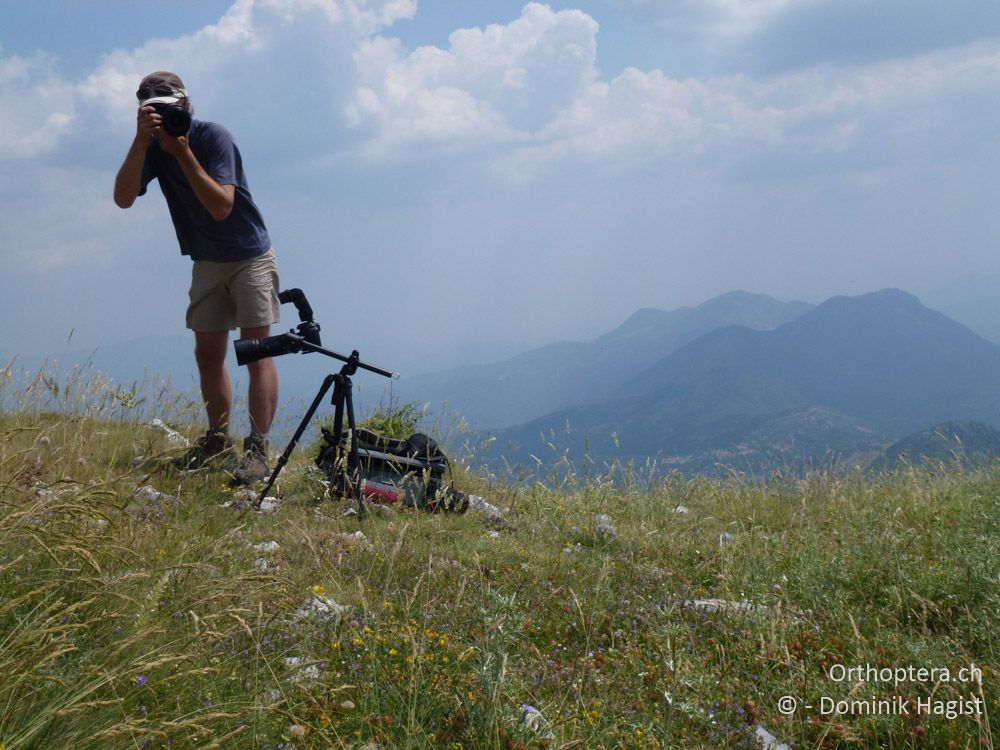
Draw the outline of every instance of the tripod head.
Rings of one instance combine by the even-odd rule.
[[[296,328],[286,333],[260,339],[254,338],[245,338],[234,341],[234,349],[238,365],[243,366],[265,358],[280,356],[291,353],[304,353],[317,352],[346,363],[341,373],[348,376],[355,374],[359,368],[367,370],[388,378],[398,379],[398,374],[360,361],[358,351],[354,350],[349,357],[321,347],[320,325],[314,321],[312,309],[301,289],[295,288],[279,293],[279,299],[282,304],[291,303],[295,305],[301,321]]]
[[[260,339],[252,338],[240,339],[233,342],[238,365],[243,366],[261,359],[305,351],[302,346],[303,341],[319,347],[321,344],[319,324],[314,321],[312,309],[301,289],[296,288],[280,292],[279,299],[282,304],[292,302],[299,313],[300,322],[297,327],[287,333]]]

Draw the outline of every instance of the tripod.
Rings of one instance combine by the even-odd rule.
[[[277,462],[275,468],[253,507],[258,509],[280,473],[329,389],[333,387],[332,403],[335,409],[334,416],[333,444],[339,453],[342,440],[345,414],[350,432],[350,444],[347,457],[346,472],[348,477],[358,475],[356,480],[359,521],[364,519],[365,508],[361,482],[363,478],[363,468],[359,460],[357,431],[353,403],[353,384],[351,378],[360,367],[388,378],[397,377],[394,373],[359,361],[359,351],[355,350],[347,357],[314,344],[291,332],[282,336],[290,338],[290,345],[297,351],[322,353],[345,363],[339,373],[327,375],[285,450]],[[344,458],[339,454],[335,463],[339,463]]]

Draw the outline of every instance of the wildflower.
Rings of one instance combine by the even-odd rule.
[[[317,584],[312,586],[311,589],[312,593],[316,595],[321,595],[325,593],[325,587]]]
[[[137,684],[139,687],[143,687],[147,684],[148,680],[148,676],[144,675],[139,675],[137,678]]]
[[[389,656],[394,656],[398,655],[398,651],[394,648],[390,648],[388,652]]]
[[[158,548],[155,552],[156,560],[162,560],[165,556],[167,551],[163,548]]]

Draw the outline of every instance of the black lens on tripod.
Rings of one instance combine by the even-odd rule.
[[[243,366],[261,359],[280,356],[298,350],[294,342],[289,339],[286,334],[261,339],[251,338],[240,339],[233,342],[238,365]]]

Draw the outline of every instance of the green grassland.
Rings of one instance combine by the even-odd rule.
[[[78,408],[52,383],[15,384],[9,371],[0,371],[9,408],[0,417],[0,747],[4,750],[142,748],[748,748],[759,746],[758,726],[796,748],[992,748],[1000,731],[1000,480],[988,472],[908,471],[878,479],[846,477],[644,481],[564,476],[558,491],[540,483],[505,483],[456,465],[455,484],[505,510],[502,520],[401,510],[359,521],[325,493],[307,450],[296,451],[277,486],[281,507],[275,514],[240,510],[222,471],[180,475],[165,464],[178,450],[144,420],[129,418],[136,394],[94,387]],[[839,667],[938,669],[933,679],[887,682],[833,679]],[[909,702],[910,715],[863,715],[857,704],[895,697]],[[823,714],[821,698],[856,702],[852,715]],[[938,707],[977,709],[952,716],[916,712],[918,698]],[[778,708],[783,695],[797,698],[800,710],[785,716]],[[57,412],[39,394],[64,400]]]

